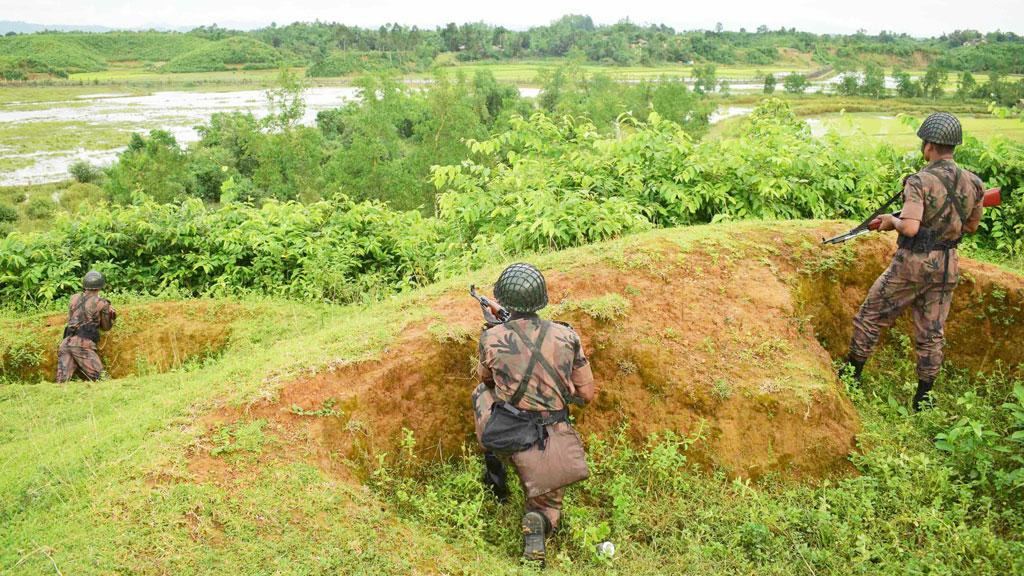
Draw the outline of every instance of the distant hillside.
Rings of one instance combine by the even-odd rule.
[[[793,66],[859,70],[870,64],[882,67],[919,70],[934,64],[947,71],[1024,73],[1024,37],[1011,33],[962,30],[936,38],[915,38],[905,34],[823,35],[789,29],[745,31],[678,31],[668,27],[620,22],[613,25],[596,25],[588,16],[570,15],[546,25],[517,31],[480,22],[426,29],[395,24],[372,29],[320,22],[272,26],[249,31],[229,30],[216,25],[199,27],[184,33],[162,31],[42,32],[0,38],[0,74],[13,79],[33,73],[65,74],[106,68],[108,62],[135,61],[168,64],[165,71],[212,71],[234,66],[261,68],[284,61],[311,68],[311,76],[336,76],[383,68],[399,71],[422,67],[443,53],[452,61],[500,61],[578,57],[589,63],[619,66],[655,66],[667,63],[706,63],[756,68]],[[39,30],[45,26],[22,23],[7,23],[20,31]]]
[[[199,72],[224,70],[232,66],[243,66],[249,68],[265,68],[277,66],[282,60],[280,53],[272,47],[253,38],[237,36],[206,44],[173,59],[165,65],[165,70],[172,72]]]
[[[65,32],[70,31],[93,32],[99,33],[113,31],[114,28],[104,26],[76,25],[53,25],[39,24],[20,21],[12,21],[0,20],[0,34],[6,34],[10,32],[22,34],[32,33],[46,31],[58,31]]]

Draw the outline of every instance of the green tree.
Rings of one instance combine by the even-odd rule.
[[[805,92],[809,86],[809,81],[805,75],[796,73],[792,73],[787,75],[783,81],[783,85],[786,92],[790,94],[801,94]]]
[[[708,63],[703,65],[694,67],[693,71],[695,80],[694,90],[701,94],[710,93],[714,92],[717,84],[716,75],[716,67],[713,63]]]
[[[275,130],[287,130],[296,125],[304,117],[306,106],[302,95],[304,88],[301,78],[286,68],[281,68],[277,77],[277,87],[267,91],[266,96],[268,107],[268,114],[263,123],[268,127]]]
[[[764,76],[763,93],[767,95],[774,94],[777,82],[775,76],[769,73]]]
[[[967,71],[963,71],[958,80],[957,97],[964,100],[973,98],[978,87],[977,82],[972,74]]]
[[[881,98],[885,95],[884,72],[882,68],[870,62],[865,68],[863,79],[860,86],[860,93],[866,96],[874,98]]]
[[[904,70],[898,69],[894,69],[892,73],[894,80],[895,78],[897,95],[903,98],[915,98],[921,96],[921,88],[919,83],[914,81],[909,73]]]
[[[921,82],[921,86],[923,95],[933,99],[941,98],[944,94],[944,85],[948,76],[947,72],[936,65],[932,64],[927,68],[926,73]]]

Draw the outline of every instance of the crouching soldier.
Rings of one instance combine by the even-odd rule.
[[[898,248],[889,267],[875,282],[854,319],[854,330],[847,361],[853,368],[854,376],[859,379],[863,366],[879,339],[881,330],[892,326],[902,311],[909,307],[913,309],[918,385],[913,400],[914,409],[919,410],[928,396],[943,361],[944,328],[950,308],[952,293],[958,282],[958,245],[965,234],[976,232],[981,219],[984,187],[978,176],[957,166],[953,159],[955,146],[962,142],[961,124],[953,115],[941,112],[930,115],[922,124],[917,134],[922,139],[922,152],[928,164],[918,173],[907,178],[904,183],[904,204],[899,216],[887,214],[880,217],[879,231],[894,230],[898,232]]]
[[[105,284],[103,275],[96,271],[89,271],[83,278],[83,292],[73,296],[70,302],[68,320],[58,352],[56,381],[60,384],[69,381],[78,370],[86,380],[99,380],[104,368],[96,350],[101,330],[110,330],[116,318],[116,313],[109,301],[98,294]]]
[[[525,559],[544,563],[545,539],[558,524],[566,486],[586,478],[588,473],[583,447],[579,437],[568,421],[568,405],[572,403],[581,405],[592,401],[596,392],[591,369],[578,336],[568,325],[540,319],[536,313],[548,304],[546,282],[540,271],[529,264],[514,264],[502,272],[495,285],[495,298],[512,313],[509,320],[483,331],[480,338],[478,373],[481,383],[473,394],[477,436],[486,451],[508,455],[520,479],[526,498],[522,527]],[[499,460],[490,453],[487,457],[488,475],[498,493],[503,491],[504,470]]]

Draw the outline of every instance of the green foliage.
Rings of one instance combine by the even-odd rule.
[[[766,74],[764,77],[763,93],[767,95],[771,95],[775,92],[777,81],[774,74]]]
[[[83,273],[91,268],[99,268],[120,284],[141,292],[175,291],[182,294],[236,293],[251,291],[314,300],[350,301],[373,298],[381,293],[426,283],[433,277],[434,255],[432,247],[438,244],[434,223],[421,217],[418,212],[394,212],[375,202],[355,203],[339,197],[333,201],[308,204],[267,202],[260,208],[234,203],[219,209],[208,208],[196,199],[177,205],[146,202],[127,206],[99,206],[73,219],[59,217],[52,231],[43,234],[13,235],[0,242],[0,294],[8,303],[44,301],[76,289]]]
[[[810,82],[805,75],[796,73],[791,73],[784,78],[783,83],[786,92],[790,94],[803,94],[809,86]]]
[[[694,90],[701,94],[714,92],[717,84],[716,75],[716,67],[712,64],[706,64],[706,65],[695,67],[693,72],[695,80]]]
[[[42,220],[51,218],[56,211],[56,204],[49,198],[37,196],[29,200],[25,210],[28,217],[37,220]]]
[[[19,218],[19,214],[16,208],[8,204],[0,204],[0,224],[7,224],[16,222]]]
[[[280,53],[273,48],[254,38],[235,36],[201,46],[191,51],[175,57],[165,64],[161,69],[170,72],[200,72],[225,70],[232,66],[244,66],[248,69],[271,68],[278,66],[282,59]]]
[[[387,71],[414,72],[426,70],[429,66],[431,58],[424,59],[421,55],[414,52],[404,51],[387,52],[371,51],[348,51],[332,53],[325,58],[316,61],[306,70],[306,75],[310,77],[334,77],[358,74],[383,72]]]
[[[80,183],[89,183],[95,181],[101,176],[102,172],[83,159],[72,163],[68,170],[75,180]]]
[[[266,441],[266,437],[263,431],[266,425],[266,420],[257,419],[247,422],[243,422],[233,426],[220,426],[213,435],[215,446],[210,449],[210,454],[215,456],[225,454],[232,454],[245,452],[259,454],[262,450],[262,446]]]
[[[551,310],[551,316],[556,317],[564,313],[579,311],[599,322],[607,323],[616,321],[626,316],[630,308],[630,302],[620,294],[614,293],[609,293],[598,297],[582,300],[567,300],[560,303]]]

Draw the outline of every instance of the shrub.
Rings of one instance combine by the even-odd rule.
[[[72,163],[68,170],[77,182],[82,183],[88,183],[93,182],[99,178],[101,174],[100,170],[84,160],[80,160]]]
[[[48,197],[38,196],[31,199],[28,203],[26,209],[27,216],[32,219],[39,220],[50,218],[54,213],[56,209],[55,203]]]
[[[13,223],[19,219],[19,214],[16,208],[8,204],[0,204],[0,224]]]

